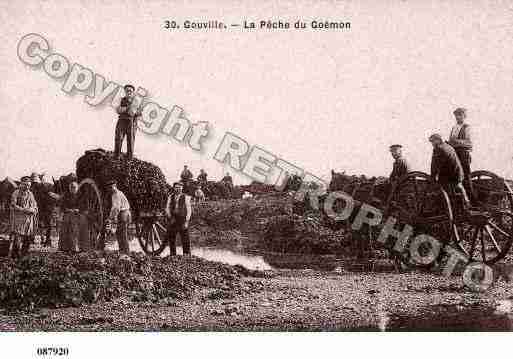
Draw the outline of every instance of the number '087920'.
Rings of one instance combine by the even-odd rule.
[[[36,351],[37,355],[40,356],[67,356],[69,353],[69,348],[65,347],[38,347]]]

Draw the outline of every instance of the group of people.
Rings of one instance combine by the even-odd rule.
[[[59,233],[58,250],[67,253],[72,253],[97,249],[103,250],[106,243],[99,243],[99,247],[95,248],[94,238],[91,237],[89,229],[89,214],[86,207],[78,192],[79,186],[76,181],[71,181],[66,192],[61,195],[54,194],[63,215]],[[38,204],[31,188],[32,182],[30,176],[23,176],[19,186],[11,195],[11,232],[14,238],[11,253],[13,259],[27,254],[36,235],[38,211]],[[171,255],[176,255],[176,236],[180,234],[183,246],[183,254],[191,254],[191,248],[188,229],[192,213],[191,198],[183,192],[183,185],[180,181],[173,184],[173,193],[168,196],[165,212],[168,218],[168,239]],[[115,230],[119,249],[122,256],[129,261],[129,245],[128,236],[131,219],[130,203],[124,193],[117,188],[116,181],[112,180],[106,183],[107,191],[111,200],[111,207],[106,224],[106,232],[114,232],[113,222],[117,223]],[[51,240],[48,233],[46,241]]]
[[[431,176],[448,192],[457,191],[462,193],[466,204],[470,205],[474,199],[470,173],[472,143],[469,126],[466,122],[467,111],[463,108],[458,108],[453,112],[456,122],[451,130],[448,141],[444,141],[441,135],[437,133],[430,135],[429,140],[433,147],[431,166]],[[71,181],[64,195],[54,195],[63,214],[63,219],[59,233],[59,250],[66,252],[87,251],[95,248],[89,230],[89,215],[78,194],[79,187],[77,181]],[[38,216],[41,212],[31,187],[37,188],[37,180],[25,175],[21,180],[20,186],[13,192],[11,199],[11,232],[14,236],[12,256],[17,257],[27,254],[34,239]],[[171,255],[176,255],[176,236],[180,235],[183,247],[183,254],[191,254],[189,226],[192,215],[191,196],[184,192],[184,186],[188,188],[194,182],[192,173],[186,164],[180,175],[180,181],[173,184],[173,191],[167,199],[165,211],[168,221],[168,240]],[[119,116],[116,127],[114,153],[118,158],[121,154],[123,139],[127,138],[127,158],[133,157],[137,119],[141,114],[137,108],[134,99],[135,88],[131,85],[124,85],[125,94],[116,110]],[[119,249],[123,256],[129,257],[128,227],[131,221],[130,203],[124,193],[118,189],[115,181],[109,181],[106,185],[112,203],[106,226],[107,231],[113,231],[112,223],[117,222],[116,233]],[[394,160],[393,169],[389,177],[391,184],[396,182],[412,170],[402,152],[402,145],[395,144],[389,147]],[[206,197],[201,187],[207,184],[208,174],[201,168],[193,193],[196,201],[204,201]],[[46,214],[41,216],[41,220],[47,228],[45,244],[50,246],[51,230],[50,220]],[[233,188],[233,180],[228,172],[220,181],[229,188]]]
[[[202,188],[207,184],[208,180],[208,175],[204,169],[200,169],[200,172],[197,177],[197,182],[194,186],[193,190],[194,200],[197,202],[202,202],[206,200],[205,194]],[[180,181],[184,187],[190,188],[190,185],[195,182],[193,179],[194,177],[192,173],[189,169],[187,165],[185,165],[180,175]],[[230,174],[227,172],[223,178],[221,179],[221,183],[228,187],[231,191],[233,188],[233,180]]]
[[[429,140],[433,147],[433,151],[431,163],[431,177],[440,184],[444,190],[450,193],[456,192],[461,193],[466,205],[470,206],[475,200],[471,179],[471,152],[473,147],[471,136],[470,125],[466,123],[467,111],[465,108],[458,108],[453,112],[455,119],[455,124],[452,128],[449,135],[448,141],[444,141],[442,136],[437,133],[430,135]],[[390,182],[394,183],[411,171],[410,167],[402,152],[402,146],[398,144],[390,146],[391,155],[394,159],[393,169],[389,177]]]
[[[192,215],[191,197],[183,192],[183,185],[180,181],[173,184],[173,191],[168,197],[166,202],[165,213],[168,219],[167,240],[170,250],[170,255],[173,256],[177,254],[176,247],[176,239],[179,234],[182,242],[184,255],[191,255],[191,247],[189,233],[189,226]],[[123,192],[117,188],[116,182],[112,180],[107,183],[108,189],[111,196],[111,208],[107,223],[107,230],[112,230],[111,222],[117,221],[116,235],[120,252],[124,259],[130,260],[129,253],[128,231],[131,220],[131,213],[129,201]]]
[[[21,177],[20,186],[11,194],[11,233],[14,239],[10,255],[15,258],[26,255],[34,241],[37,227],[46,229],[45,236],[41,235],[41,241],[44,246],[51,246],[51,219],[52,215],[48,199],[41,196],[42,191],[38,188],[41,184],[33,175]],[[62,212],[62,222],[59,228],[59,239],[58,246],[59,250],[66,252],[84,251],[92,248],[88,234],[88,224],[86,214],[78,199],[78,185],[77,181],[71,181],[63,196],[54,193],[48,194],[55,199]]]

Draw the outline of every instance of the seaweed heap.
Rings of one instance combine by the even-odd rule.
[[[242,196],[243,192],[247,191],[255,195],[260,195],[274,193],[279,191],[275,185],[271,184],[265,184],[260,182],[254,181],[248,185],[244,185],[236,186]]]
[[[94,180],[101,190],[103,190],[106,182],[112,179],[116,180],[118,188],[126,195],[133,209],[137,212],[147,212],[161,210],[165,207],[167,198],[170,188],[162,171],[156,165],[135,158],[129,159],[124,157],[116,158],[112,152],[101,149],[86,151],[84,155],[77,160],[76,167],[76,171],[79,181],[85,178],[90,178]]]
[[[193,211],[192,224],[207,225],[220,230],[236,229],[240,230],[249,231],[260,230],[263,223],[275,216],[286,214],[291,214],[293,209],[291,196],[282,195],[281,197],[271,197],[258,199],[209,201],[195,206]]]
[[[154,301],[167,298],[183,299],[188,298],[197,290],[210,289],[237,292],[241,287],[240,278],[243,273],[235,267],[192,257],[153,258],[139,254],[132,254],[132,261],[120,260],[117,253],[109,253],[104,257],[94,252],[88,252],[73,257],[62,253],[33,253],[17,261],[10,259],[0,259],[0,307],[17,310],[31,310],[44,307],[65,307],[113,300],[119,297],[125,297],[137,301]]]
[[[343,228],[336,231],[332,230],[324,225],[322,216],[312,213],[308,216],[300,216],[295,214],[278,216],[273,218],[269,221],[263,234],[263,243],[266,249],[274,252],[285,253],[308,254],[330,254],[343,252],[346,242],[350,236]]]

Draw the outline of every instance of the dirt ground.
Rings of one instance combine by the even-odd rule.
[[[251,291],[219,298],[210,291],[199,292],[190,300],[168,300],[155,303],[143,302],[131,302],[124,299],[74,308],[44,309],[34,313],[16,314],[0,313],[0,331],[249,331],[351,331],[416,330],[512,330],[513,319],[512,305],[513,291],[509,283],[501,280],[484,293],[471,292],[462,285],[461,277],[446,278],[430,273],[413,272],[405,274],[387,273],[362,273],[324,272],[309,270],[274,270],[268,278],[244,277]]]

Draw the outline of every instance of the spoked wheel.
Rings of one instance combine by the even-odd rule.
[[[510,250],[513,243],[513,214],[506,211],[471,211],[469,215],[465,218],[457,221],[457,236],[454,237],[454,242],[458,249],[462,251],[468,258],[472,262],[482,262],[486,264],[492,264],[504,258]]]
[[[99,249],[102,237],[104,234],[104,221],[103,205],[101,193],[96,185],[95,181],[89,178],[86,178],[79,183],[78,194],[80,200],[84,206],[84,210],[83,214],[87,217],[88,231],[88,239],[91,244],[92,248]]]
[[[163,252],[167,245],[167,225],[164,218],[160,218],[155,216],[140,216],[136,224],[137,236],[141,247],[146,254],[154,256],[158,256]]]
[[[399,180],[397,184],[393,187],[388,199],[385,214],[385,219],[390,216],[396,219],[396,228],[401,230],[403,225],[410,225],[413,229],[413,234],[405,245],[401,253],[395,252],[397,257],[405,267],[431,267],[436,263],[424,264],[418,263],[413,260],[410,255],[410,246],[412,241],[417,235],[424,234],[432,236],[442,244],[447,243],[450,238],[452,238],[456,228],[454,224],[454,218],[451,205],[447,193],[436,183],[432,179],[430,175],[422,172],[411,172]],[[418,249],[420,256],[422,256],[432,249],[422,247]]]
[[[482,262],[486,264],[492,264],[504,258],[508,253],[513,243],[513,195],[510,185],[502,178],[488,171],[474,171],[471,176],[475,201],[475,205],[468,213],[464,214],[456,219],[457,232],[454,238],[454,244],[472,261]]]

